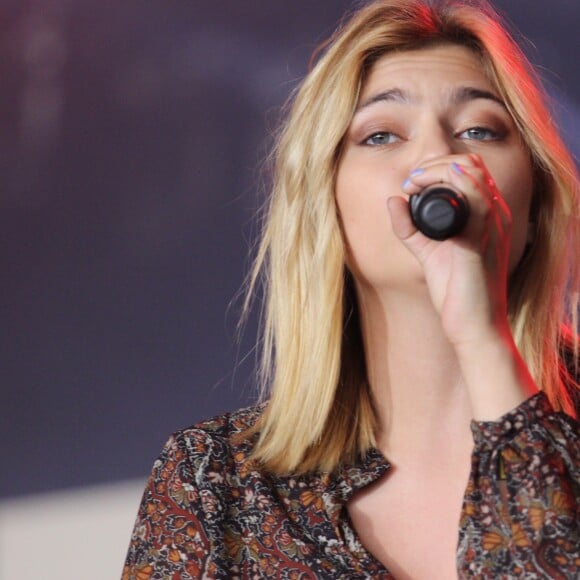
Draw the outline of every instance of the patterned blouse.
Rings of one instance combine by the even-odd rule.
[[[261,407],[252,407],[208,421],[172,435],[156,463],[143,496],[122,576],[123,580],[222,578],[338,579],[393,578],[389,571],[363,547],[350,523],[345,505],[353,494],[389,472],[389,464],[378,450],[372,450],[355,465],[346,465],[334,473],[313,473],[301,476],[278,476],[259,470],[248,458],[256,439],[232,442],[232,436],[252,425],[259,416]],[[577,579],[580,566],[580,440],[578,424],[563,413],[555,413],[543,393],[538,393],[496,422],[471,422],[475,442],[470,477],[465,494],[458,533],[457,566],[459,578],[526,578]]]

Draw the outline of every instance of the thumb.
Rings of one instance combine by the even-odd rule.
[[[393,231],[403,244],[417,259],[422,264],[429,252],[429,249],[433,249],[434,242],[421,233],[413,223],[410,214],[408,201],[404,197],[394,196],[387,199],[387,206],[390,214]]]
[[[410,216],[408,201],[404,197],[398,196],[394,196],[387,199],[387,206],[390,214],[393,231],[397,237],[403,241],[407,240],[414,234],[418,232],[418,230],[413,223]]]

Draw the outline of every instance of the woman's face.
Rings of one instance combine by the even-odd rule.
[[[513,227],[509,269],[516,267],[525,247],[533,185],[531,160],[512,119],[485,73],[478,57],[465,47],[451,45],[437,47],[384,55],[374,64],[362,88],[357,108],[347,133],[337,175],[336,197],[347,246],[347,265],[359,283],[376,288],[389,287],[423,281],[422,269],[392,231],[386,200],[390,196],[403,195],[402,185],[412,171],[435,159],[452,155],[479,154],[512,212]]]

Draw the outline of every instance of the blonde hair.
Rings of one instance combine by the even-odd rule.
[[[576,253],[579,247],[578,180],[575,165],[551,120],[540,84],[528,62],[487,4],[463,1],[379,0],[364,6],[329,40],[320,57],[295,94],[288,119],[279,136],[275,153],[274,184],[264,220],[263,232],[249,286],[251,294],[262,279],[266,298],[263,319],[261,378],[267,405],[255,430],[260,433],[254,457],[275,473],[303,472],[316,469],[330,471],[357,458],[375,444],[376,416],[366,374],[357,307],[350,276],[345,267],[345,251],[334,196],[334,182],[343,139],[349,126],[366,72],[375,60],[386,53],[448,43],[467,46],[477,53],[509,110],[533,158],[537,185],[534,197],[535,240],[509,282],[509,314],[516,343],[535,380],[555,407],[573,414],[573,406],[566,380],[577,389],[576,381],[562,369],[562,351],[565,346],[578,360],[577,332],[563,333],[563,323],[576,330],[579,272]]]

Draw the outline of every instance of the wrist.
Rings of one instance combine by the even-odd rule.
[[[479,341],[471,341],[455,348],[464,380],[469,393],[474,419],[480,421],[494,421],[519,405],[538,390],[514,342],[509,328],[494,329],[480,337]]]

